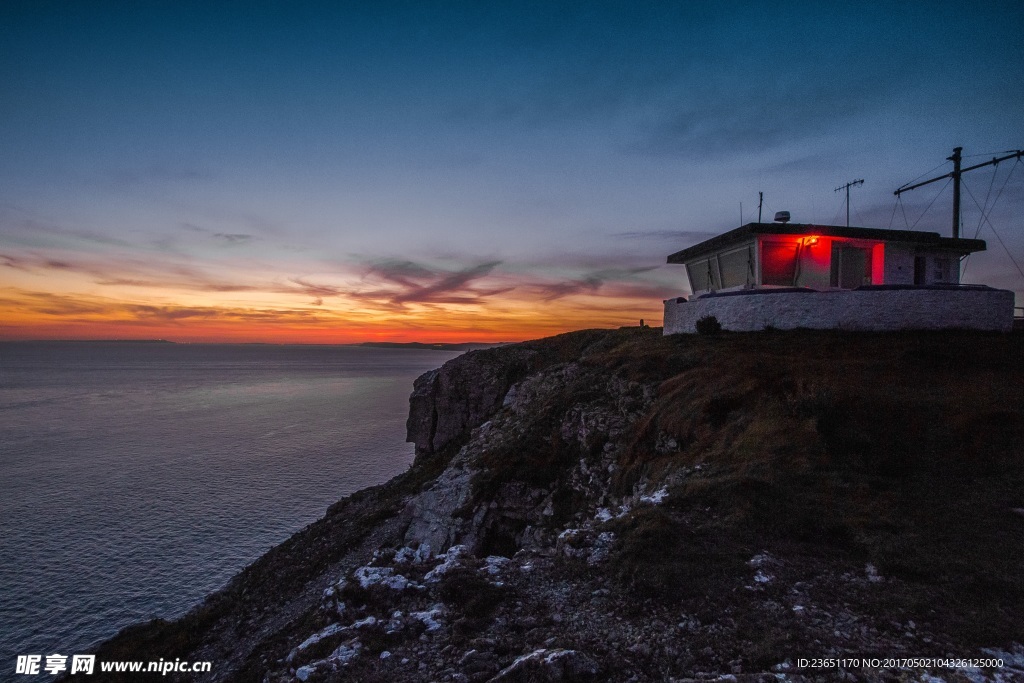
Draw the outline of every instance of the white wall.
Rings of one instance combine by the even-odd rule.
[[[885,248],[885,284],[913,284],[914,274],[914,265],[915,249],[911,247],[904,247],[894,244],[887,244]]]
[[[834,290],[825,292],[756,294],[705,298],[679,303],[676,298],[665,301],[664,334],[694,333],[697,320],[710,315],[716,317],[724,329],[735,331],[755,331],[770,327],[781,329],[803,328],[860,330],[947,329],[951,328],[1010,331],[1013,323],[1014,292],[1004,290],[949,290],[910,289],[906,290]]]

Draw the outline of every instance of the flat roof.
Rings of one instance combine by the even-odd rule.
[[[962,253],[969,253],[986,250],[987,246],[985,240],[943,237],[937,233],[920,231],[787,223],[750,223],[672,254],[667,259],[667,263],[683,263],[705,254],[714,252],[755,235],[814,235],[894,242],[910,243],[933,248],[946,249]]]

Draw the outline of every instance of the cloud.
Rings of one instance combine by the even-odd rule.
[[[101,302],[87,298],[43,292],[13,290],[16,294],[12,297],[0,297],[0,309],[11,309],[46,315],[63,317],[72,316],[104,314],[109,310],[109,306]]]
[[[372,264],[366,271],[364,279],[370,281],[383,281],[384,286],[373,290],[351,291],[349,295],[359,299],[383,301],[393,307],[400,308],[409,303],[440,304],[479,304],[485,298],[511,291],[515,286],[480,288],[473,283],[488,276],[502,262],[490,261],[454,271],[433,269],[411,261],[387,260]]]
[[[300,278],[292,278],[288,280],[298,286],[298,289],[292,288],[285,288],[278,291],[289,294],[298,292],[306,294],[313,297],[312,303],[317,306],[322,306],[324,298],[329,297],[336,297],[345,293],[343,289],[330,285],[326,285],[310,283]]]
[[[243,233],[214,233],[213,236],[218,239],[232,245],[242,244],[250,241],[254,239],[254,235]]]
[[[324,320],[316,312],[303,309],[161,305],[141,304],[85,295],[66,295],[47,292],[18,290],[7,288],[8,295],[0,297],[0,309],[60,318],[69,322],[87,322],[122,323],[146,325],[199,320],[280,323],[318,323]]]
[[[0,265],[17,270],[28,272],[31,268],[30,264],[27,264],[24,259],[6,254],[0,254]]]
[[[107,247],[111,246],[126,247],[131,246],[131,242],[109,235],[87,230],[69,228],[52,222],[30,217],[11,221],[5,228],[9,238],[13,236],[17,242],[25,244],[38,244],[41,235],[66,241],[70,240]]]
[[[823,136],[862,116],[869,110],[885,106],[895,89],[894,83],[877,80],[868,81],[868,76],[848,76],[838,80],[821,78],[812,71],[802,77],[773,82],[771,89],[759,85],[726,92],[713,82],[665,107],[664,111],[638,140],[626,147],[626,151],[654,156],[683,157],[716,157],[734,153],[751,154],[770,150]]]
[[[542,300],[550,301],[577,294],[592,294],[603,288],[609,283],[613,283],[619,296],[629,289],[625,286],[628,282],[636,280],[636,276],[654,270],[656,266],[647,266],[621,269],[606,269],[587,274],[580,278],[556,283],[547,283],[534,285]]]
[[[419,286],[415,281],[436,277],[437,272],[422,265],[410,261],[396,260],[383,260],[370,267],[367,271],[367,276],[377,276],[387,281],[395,283],[405,287],[413,288]]]
[[[99,255],[93,254],[59,258],[48,257],[32,251],[16,254],[0,254],[0,265],[27,272],[63,271],[77,273],[91,277],[96,284],[107,286],[128,286],[208,292],[229,292],[258,291],[265,288],[255,285],[226,281],[212,276],[200,269],[172,262],[141,261],[137,258],[111,254]]]
[[[598,278],[591,277],[579,280],[575,280],[557,283],[537,285],[536,287],[539,291],[542,299],[546,301],[550,301],[575,294],[596,292],[602,285],[603,281]]]
[[[684,240],[702,241],[710,238],[720,233],[713,232],[672,230],[651,230],[649,231],[630,231],[611,233],[612,237],[631,240]]]
[[[182,222],[177,225],[182,230],[191,233],[207,236],[218,243],[228,246],[236,246],[248,243],[259,238],[249,232],[228,232],[216,231],[188,222]],[[174,238],[166,237],[159,240],[162,246],[170,246],[174,243]]]
[[[208,179],[212,177],[209,173],[195,168],[181,167],[175,167],[158,164],[153,164],[142,168],[125,168],[111,170],[108,175],[114,181],[119,184],[134,185],[149,183],[167,183],[191,181]]]

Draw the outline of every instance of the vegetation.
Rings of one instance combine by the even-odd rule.
[[[716,316],[710,315],[698,319],[695,324],[696,333],[703,335],[708,335],[717,334],[722,331],[722,327]]]

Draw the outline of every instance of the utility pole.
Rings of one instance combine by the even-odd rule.
[[[996,165],[1004,160],[1024,158],[1024,150],[1018,150],[1001,157],[995,157],[988,161],[964,168],[961,167],[961,155],[962,147],[955,147],[951,156],[946,158],[955,165],[952,172],[912,185],[906,185],[897,189],[894,193],[897,197],[903,192],[915,189],[924,185],[947,178],[952,178],[954,182],[952,233],[953,238],[959,238],[960,216],[960,199],[961,175],[966,172],[991,165]]]
[[[863,185],[864,179],[860,179],[849,182],[842,186],[834,189],[837,192],[845,189],[846,195],[846,227],[850,227],[850,196],[849,192],[851,186]]]
[[[955,239],[959,237],[960,218],[960,200],[961,178],[962,173],[961,166],[961,155],[962,147],[955,147],[952,156],[946,158],[954,163],[954,169],[952,173],[954,186],[953,207],[952,232],[952,237]]]

